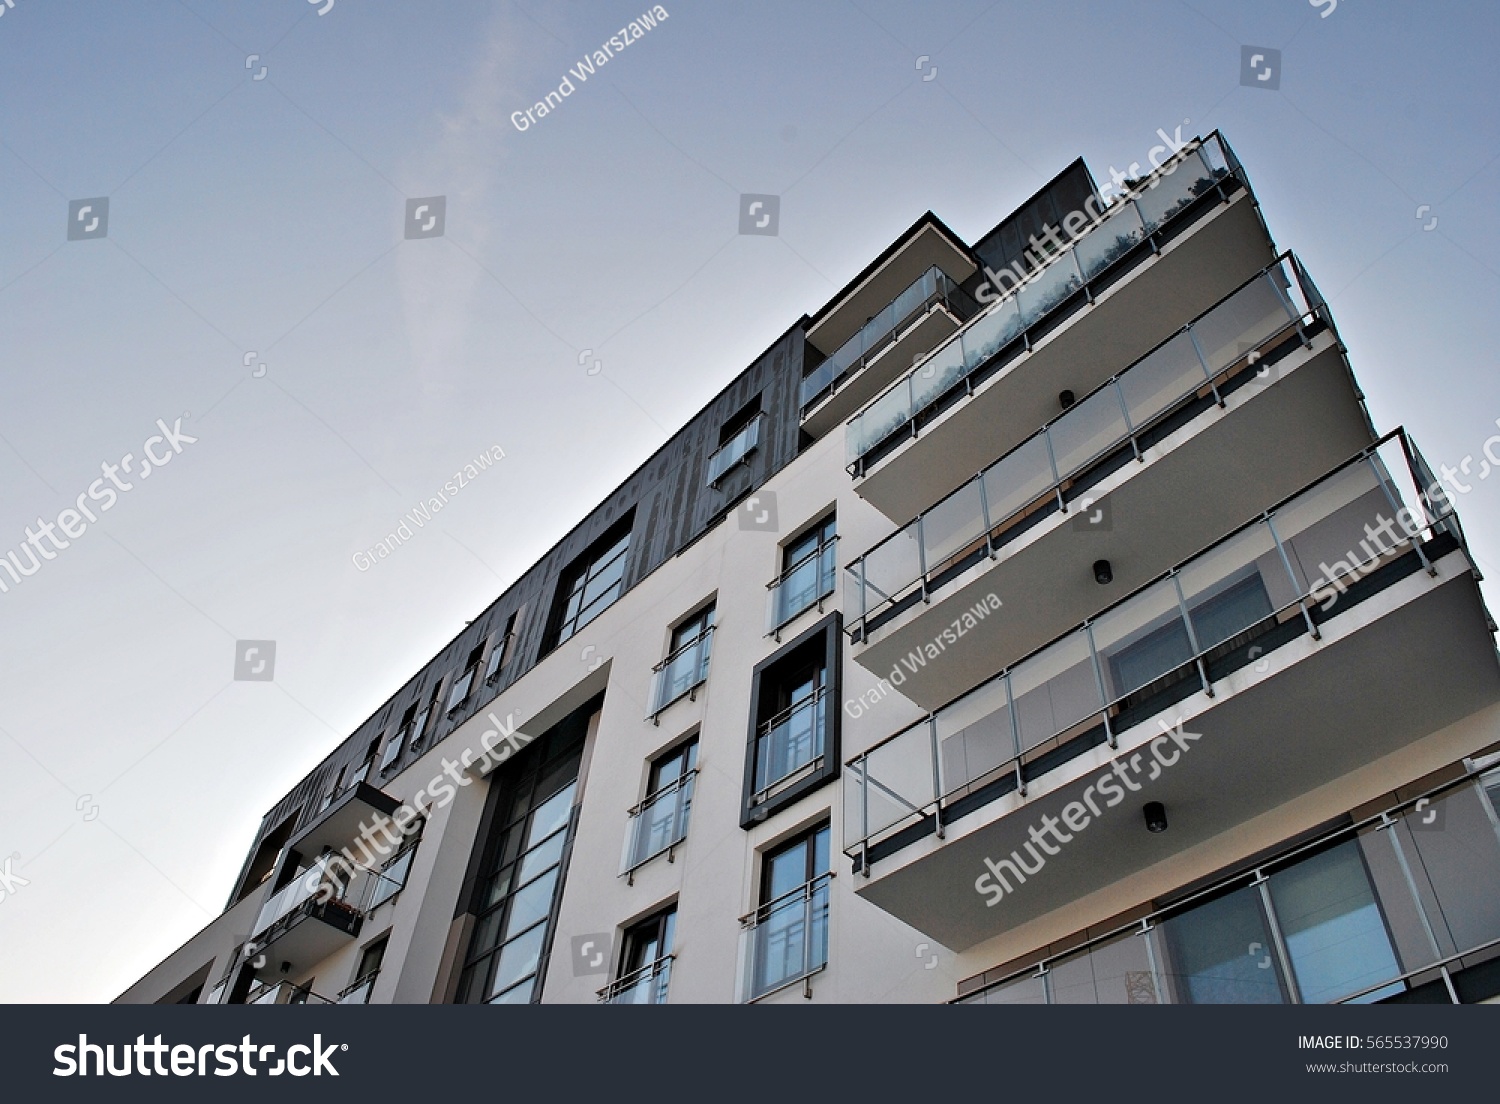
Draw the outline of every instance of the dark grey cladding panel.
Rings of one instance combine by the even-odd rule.
[[[1031,234],[1040,234],[1048,224],[1060,229],[1068,213],[1075,211],[1087,212],[1087,201],[1097,193],[1092,177],[1081,157],[1066,168],[974,245],[973,251],[983,265],[998,271],[1018,260],[1029,246]],[[963,286],[971,292],[984,277],[982,270]]]
[[[394,731],[408,705],[427,702],[439,679],[446,679],[439,707],[445,706],[448,687],[475,645],[501,633],[511,612],[525,608],[517,623],[513,657],[494,686],[481,687],[473,705],[451,719],[441,715],[424,746],[430,748],[538,662],[559,573],[633,507],[635,511],[626,586],[633,586],[704,533],[736,499],[761,484],[796,457],[800,424],[799,391],[805,350],[801,323],[789,330],[496,600],[274,807],[265,817],[248,854],[289,814],[301,808],[295,831],[301,831],[318,813],[322,796],[341,767],[346,775],[362,762],[372,741]],[[718,449],[721,427],[759,393],[764,417],[759,445],[749,463],[736,469],[715,489],[707,485],[708,458]],[[373,774],[369,782],[379,787],[382,778]],[[678,611],[660,611],[665,620]]]

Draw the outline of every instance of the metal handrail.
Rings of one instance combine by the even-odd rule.
[[[676,956],[672,953],[668,953],[625,974],[596,991],[601,1003],[609,1003],[611,999],[633,988],[644,981],[654,979],[663,974],[670,975],[671,968]]]
[[[752,930],[769,918],[770,914],[789,902],[798,898],[810,900],[815,893],[835,877],[835,871],[828,871],[817,875],[808,881],[761,905],[751,912],[740,917],[738,921],[742,929]]]

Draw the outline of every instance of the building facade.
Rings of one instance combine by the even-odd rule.
[[[819,311],[790,329],[266,814],[224,913],[120,997],[123,1002],[270,1003],[805,1002],[1137,1003],[1487,1001],[1500,991],[1500,662],[1454,502],[1404,430],[1374,427],[1330,313],[1300,261],[1275,246],[1243,167],[1214,133],[1107,200],[1080,159],[971,246],[928,212]]]

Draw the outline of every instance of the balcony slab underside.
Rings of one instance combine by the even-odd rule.
[[[1128,594],[1275,503],[1290,496],[1372,442],[1371,430],[1334,337],[1325,332],[1281,361],[1274,383],[1249,382],[1227,395],[1223,410],[1205,399],[1206,409],[1142,453],[1142,462],[1129,457],[1085,493],[1095,505],[1081,510],[1085,495],[1073,499],[1066,514],[1057,509],[999,548],[995,560],[978,553],[976,563],[931,592],[928,604],[912,598],[910,606],[874,629],[852,655],[861,666],[884,678],[915,650],[920,652],[969,609],[993,594],[1003,603],[922,667],[902,663],[900,692],[926,709],[935,709],[1086,619],[1114,596]],[[1109,560],[1115,580],[1105,587],[1094,581],[1093,563]],[[1085,520],[1098,507],[1108,508],[1109,527],[1091,528]]]
[[[873,465],[856,484],[856,492],[892,520],[902,524],[991,463],[1059,413],[1059,394],[1064,388],[1084,396],[1225,297],[1274,260],[1275,254],[1258,216],[1252,194],[1242,189],[1220,210],[1200,220],[1164,246],[1161,252],[1099,295],[977,389],[923,426],[919,435]]]
[[[1438,560],[1438,577],[1417,570],[1385,590],[1324,623],[1321,643],[1306,634],[1269,653],[1265,673],[1248,665],[1215,683],[1213,699],[1198,691],[1164,713],[1121,734],[1117,752],[1103,744],[1031,783],[1027,799],[1011,792],[947,824],[945,840],[931,833],[874,864],[871,879],[856,879],[857,893],[954,951],[962,951],[1190,849],[1500,700],[1500,666],[1476,582],[1462,550]],[[1126,762],[1140,755],[1140,789],[1111,809],[1095,790],[1100,816],[1063,844],[1048,838],[1057,853],[991,907],[974,883],[988,872],[984,858],[1001,859],[1018,850],[1028,867],[1036,867],[1025,846],[1046,815],[1060,820],[1065,806],[1080,801],[1115,759]],[[1185,732],[1200,734],[1155,781],[1146,781],[1150,742],[1180,716]],[[1169,827],[1159,835],[1147,832],[1141,809],[1146,801],[1163,802]]]
[[[269,939],[259,947],[265,963],[255,970],[256,977],[272,981],[283,976],[282,964],[290,964],[289,973],[301,973],[349,945],[358,934],[360,922],[332,902],[325,904],[309,900],[298,907],[296,911],[275,926]]]
[[[362,824],[374,825],[393,815],[401,803],[367,782],[360,782],[345,792],[307,828],[290,842],[290,849],[310,858],[318,856],[327,848],[339,850],[358,838]]]
[[[831,393],[812,406],[802,420],[802,427],[815,437],[821,437],[849,418],[913,365],[913,360],[931,351],[957,331],[961,322],[941,303],[936,303],[919,319],[908,327],[889,345],[863,367],[852,374]]]

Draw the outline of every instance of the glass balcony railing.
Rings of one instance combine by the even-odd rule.
[[[851,474],[861,475],[866,456],[900,431],[916,436],[915,417],[958,387],[972,387],[976,377],[987,378],[991,371],[1031,348],[1031,335],[1047,317],[1080,294],[1091,303],[1093,287],[1116,280],[1158,251],[1163,240],[1210,209],[1196,200],[1212,192],[1228,197],[1231,182],[1243,185],[1243,174],[1228,144],[1216,133],[1183,150],[1130,194],[1113,204],[1099,221],[1089,227],[1018,288],[992,304],[849,420],[846,435]]]
[[[825,873],[759,908],[741,921],[744,932],[742,947],[744,990],[748,1000],[753,1000],[809,976],[827,965],[829,894],[832,873]]]
[[[898,295],[895,299],[869,320],[854,335],[802,380],[800,398],[803,411],[821,398],[836,391],[844,381],[861,370],[894,343],[917,320],[938,304],[944,305],[960,324],[971,317],[978,308],[974,300],[935,264]]]
[[[824,701],[828,689],[821,687],[808,697],[794,704],[760,726],[755,749],[755,787],[751,803],[762,801],[789,781],[819,763],[825,751],[825,716]]]
[[[368,1004],[379,973],[378,969],[370,972],[357,980],[351,985],[341,991],[335,1003],[342,1004]]]
[[[855,639],[910,603],[922,599],[984,556],[990,556],[1046,513],[1063,509],[1092,483],[1084,476],[1093,468],[1109,474],[1102,460],[1128,447],[1136,458],[1160,435],[1157,428],[1176,421],[1195,404],[1206,410],[1222,402],[1224,393],[1266,371],[1270,361],[1261,358],[1294,335],[1304,340],[1321,324],[1332,325],[1325,304],[1296,259],[1287,254],[1166,341],[1077,402],[1006,455],[847,566],[845,612]]]
[[[824,540],[784,571],[782,575],[768,585],[770,595],[768,611],[767,635],[773,634],[800,614],[834,593],[837,583],[836,546],[837,536],[833,535]]]
[[[651,710],[647,717],[654,718],[671,704],[694,691],[707,680],[709,669],[714,626],[708,625],[700,634],[681,646],[654,669],[651,697]]]
[[[338,861],[336,856],[323,857],[266,900],[259,911],[254,931],[257,940],[311,901],[324,902],[341,913],[359,917],[391,897],[402,888],[414,846],[397,855],[387,873]]]
[[[707,481],[709,486],[714,486],[737,464],[745,460],[758,447],[761,424],[765,419],[765,414],[757,414],[741,429],[709,457]]]
[[[850,761],[845,780],[845,851],[868,862],[869,848],[923,817],[935,816],[938,826],[952,803],[983,791],[980,802],[1027,786],[1023,764],[1048,753],[1051,767],[1106,740],[1113,746],[1120,734],[1302,633],[1320,634],[1319,624],[1368,596],[1368,587],[1346,594],[1352,581],[1414,553],[1418,569],[1450,547],[1467,547],[1450,507],[1430,500],[1431,474],[1403,430],[1398,430],[1302,492],[1006,670]],[[1312,572],[1331,549],[1350,549],[1333,578]],[[1372,528],[1389,536],[1370,548]]]
[[[1462,970],[1500,957],[1500,843],[1495,826],[1500,772],[1463,778],[1350,825],[1331,830],[1254,869],[1207,885],[1187,900],[1053,956],[1044,956],[954,1003],[965,1004],[1074,1004],[1373,1003],[1390,999],[1467,1003],[1493,996],[1494,983],[1472,992]]]
[[[309,987],[283,981],[259,986],[251,990],[244,1000],[244,1004],[251,1005],[330,1004],[334,1002],[313,992]]]
[[[627,833],[621,871],[629,875],[649,860],[682,842],[686,837],[694,785],[697,773],[694,768],[649,796],[629,813],[630,827]]]
[[[613,1004],[660,1005],[666,1003],[674,955],[667,955],[621,977],[599,992],[600,1003]]]

